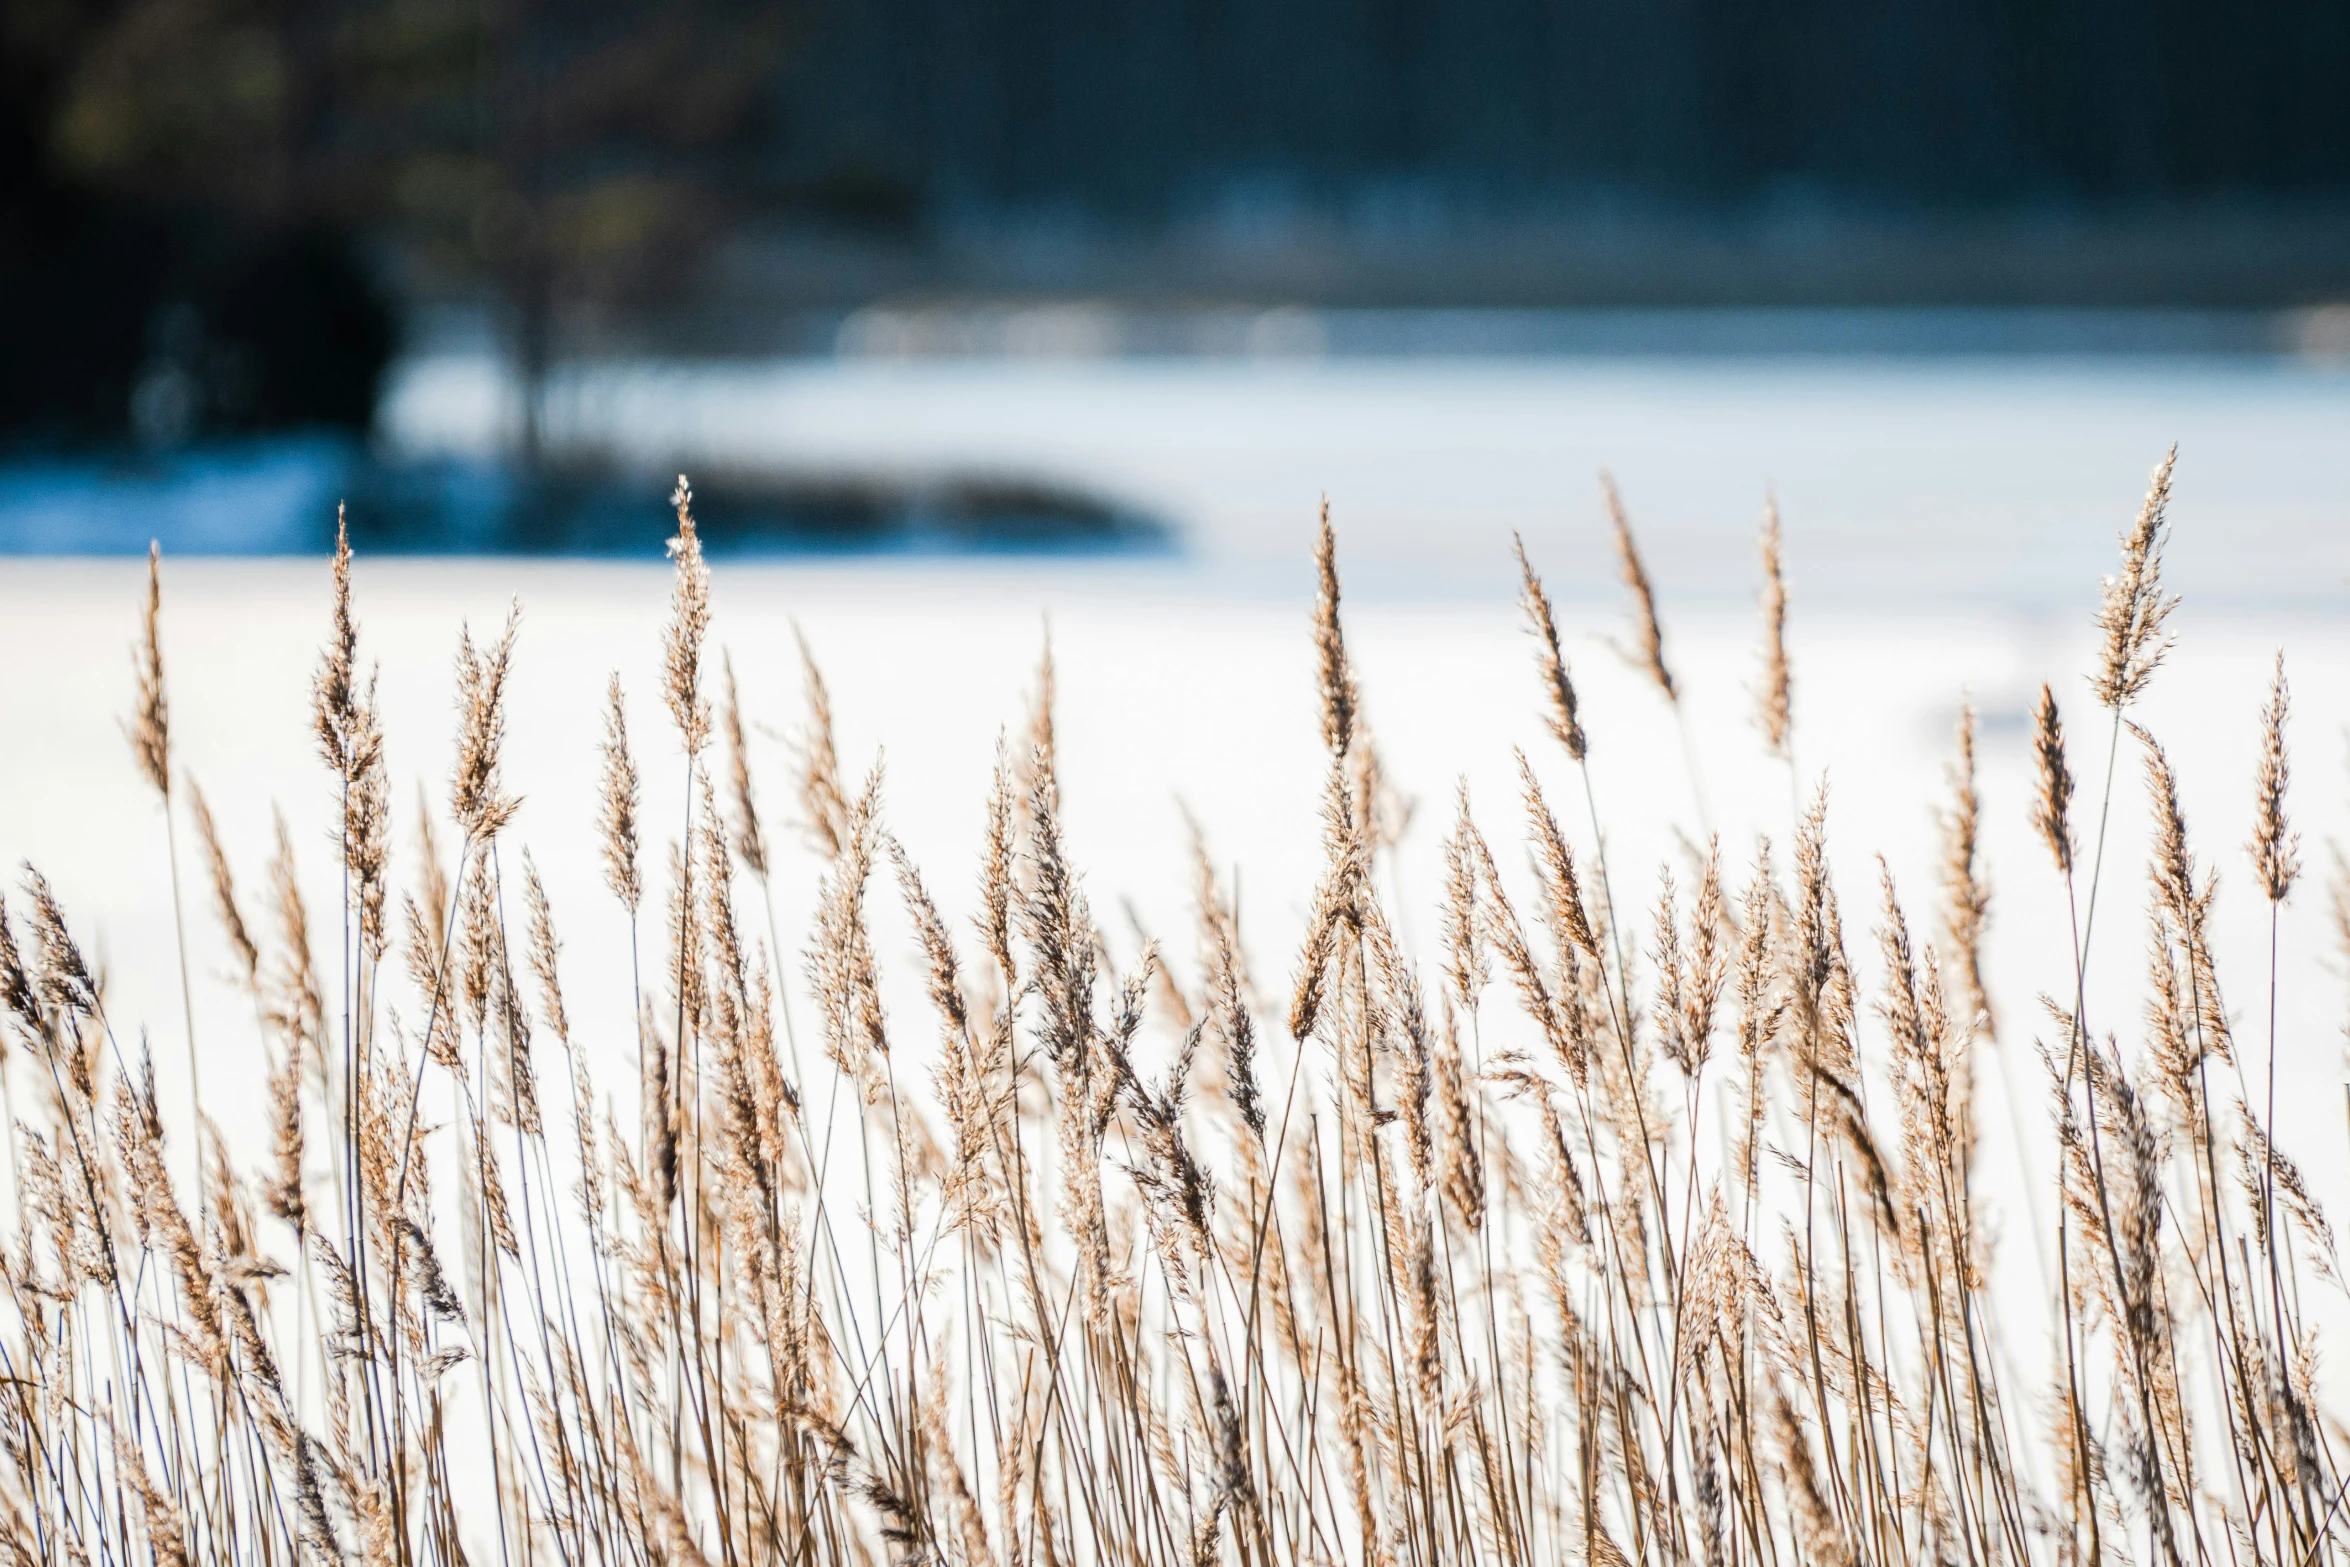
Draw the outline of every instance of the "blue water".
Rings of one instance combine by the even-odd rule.
[[[365,456],[355,442],[320,434],[253,441],[166,453],[31,458],[0,464],[0,550],[28,554],[142,554],[154,538],[178,554],[289,554],[312,549],[333,537],[335,505],[348,492]]]
[[[668,498],[673,480],[649,468],[533,487],[493,455],[382,456],[345,437],[308,435],[202,445],[163,454],[44,457],[0,465],[0,554],[101,556],[144,553],[152,540],[172,555],[263,556],[316,553],[332,547],[340,517],[360,550],[409,554],[543,554],[659,560],[671,524]],[[1135,508],[1112,506],[1065,486],[905,482],[886,474],[834,474],[753,483],[727,475],[700,484],[695,505],[710,553],[731,556],[1150,554],[1166,550],[1171,537],[1159,519]]]

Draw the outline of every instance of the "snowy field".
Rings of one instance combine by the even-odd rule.
[[[2350,539],[2338,453],[2350,383],[2311,369],[2203,366],[2174,374],[1954,367],[1544,369],[1050,366],[838,366],[736,387],[615,380],[603,417],[667,461],[763,451],[776,460],[997,461],[1106,485],[1165,507],[1189,533],[1185,553],[1163,560],[720,564],[712,635],[739,675],[757,785],[780,855],[773,906],[781,969],[797,981],[816,869],[793,833],[789,737],[802,720],[795,623],[830,680],[844,770],[885,765],[884,814],[957,924],[970,909],[994,743],[1022,726],[1049,625],[1068,825],[1097,918],[1121,966],[1150,935],[1193,982],[1186,805],[1239,885],[1244,935],[1269,1020],[1278,1016],[1322,856],[1308,553],[1315,496],[1327,488],[1339,523],[1350,643],[1386,768],[1418,805],[1392,871],[1404,939],[1433,971],[1438,850],[1461,778],[1508,875],[1524,878],[1513,747],[1536,760],[1586,861],[1596,846],[1569,774],[1543,730],[1506,547],[1519,527],[1564,607],[1614,889],[1644,947],[1660,867],[1693,884],[1686,842],[1718,830],[1736,884],[1767,833],[1785,854],[1796,797],[1829,780],[1831,852],[1862,984],[1874,987],[1880,852],[1923,939],[1940,937],[1937,820],[1960,700],[1980,709],[1991,981],[2002,1037],[1983,1059],[1982,1155],[2019,1307],[2046,1300],[2025,1234],[2047,1232],[2050,1158],[2038,997],[2070,990],[2063,888],[2029,828],[2028,706],[2047,680],[2067,707],[2085,833],[2105,781],[2105,728],[2086,691],[2097,583],[2164,441],[2182,440],[2172,561],[2181,645],[2136,713],[2172,750],[2199,859],[2218,870],[2221,975],[2254,1085],[2266,1064],[2268,923],[2246,864],[2260,699],[2278,648],[2295,678],[2293,809],[2311,871],[2287,908],[2278,952],[2279,1137],[2326,1195],[2350,1180],[2343,1116],[2345,985],[2325,900],[2334,838],[2350,833]],[[394,894],[412,884],[419,803],[442,824],[451,751],[450,661],[461,627],[490,636],[515,598],[525,617],[510,698],[506,774],[525,802],[499,852],[532,855],[554,899],[573,1026],[609,1093],[631,1085],[627,927],[596,865],[596,748],[606,673],[621,674],[647,784],[649,863],[678,829],[686,787],[655,682],[668,587],[651,514],[643,564],[362,559],[355,578],[363,660],[378,660],[394,790]],[[137,561],[0,561],[0,863],[38,865],[103,971],[126,1051],[143,1030],[176,1125],[188,1081],[162,815],[122,739],[144,571]],[[308,684],[329,619],[326,562],[167,560],[163,633],[178,763],[206,789],[257,925],[275,807],[290,825],[330,992],[338,903],[331,788],[310,736]],[[182,815],[180,849],[206,1110],[258,1158],[263,1057]],[[2091,1019],[2134,1050],[2141,1023],[2145,838],[2139,757],[2124,738],[2090,980]],[[1613,463],[1651,554],[1707,801],[1700,807],[1669,708],[1611,648],[1628,623],[1589,475]],[[1787,514],[1798,767],[1767,757],[1750,719],[1758,670],[1753,524],[1764,484],[1776,483]],[[893,1030],[914,1062],[933,1036],[910,934],[886,886],[873,899]],[[420,447],[427,412],[457,430],[461,385],[395,403]],[[387,1003],[412,1020],[424,1006],[395,979]]]
[[[1055,650],[1068,822],[1099,920],[1122,963],[1147,930],[1191,979],[1185,803],[1240,881],[1246,940],[1275,1017],[1321,854],[1316,821],[1320,775],[1303,562],[1283,599],[1199,597],[1088,571],[925,575],[883,570],[721,569],[714,636],[732,655],[751,723],[753,769],[771,820],[791,816],[787,734],[801,718],[791,623],[804,629],[831,682],[846,769],[886,762],[885,813],[952,915],[969,909],[992,750],[1000,729],[1020,727],[1047,616]],[[2033,998],[2068,988],[2062,890],[2028,826],[2027,702],[2045,678],[2071,699],[2076,771],[2090,800],[2103,780],[2102,729],[2077,677],[2089,654],[2087,588],[2064,620],[1801,615],[1794,638],[1801,787],[1830,779],[1832,848],[1863,979],[1873,978],[1877,853],[1884,853],[1922,935],[1938,931],[1935,819],[1958,701],[1970,689],[1982,712],[1986,859],[1995,894],[1988,956],[2005,1040],[1990,1070],[2024,1090],[2023,1125],[2043,1126],[2031,1035],[2048,1032]],[[507,775],[526,800],[501,853],[532,853],[558,908],[571,1013],[609,1088],[630,1081],[626,924],[599,881],[593,828],[600,693],[611,668],[627,683],[653,824],[677,822],[685,789],[654,681],[667,581],[659,568],[394,562],[358,571],[363,655],[379,659],[395,791],[395,888],[410,884],[419,796],[440,816],[450,755],[449,659],[461,624],[488,632],[518,594],[525,616],[511,699]],[[107,975],[115,1017],[148,1032],[167,1104],[183,1104],[184,1052],[161,814],[121,739],[141,574],[132,563],[13,562],[6,570],[0,680],[0,856],[40,866]],[[2345,628],[2316,616],[2203,614],[2186,610],[2181,649],[2138,715],[2173,748],[2200,854],[2221,872],[2222,963],[2252,1071],[2265,1030],[2266,919],[2245,867],[2258,704],[2273,651],[2283,645],[2297,677],[2295,804],[2314,873],[2288,908],[2283,937],[2281,1132],[2328,1191],[2343,1180],[2341,984],[2325,913],[2326,842],[2344,827]],[[328,611],[324,563],[185,563],[169,569],[164,632],[180,765],[208,792],[250,904],[260,904],[274,806],[290,822],[324,963],[335,949],[334,799],[309,737],[307,684]],[[1523,746],[1543,768],[1587,857],[1591,835],[1537,719],[1528,644],[1508,603],[1358,605],[1349,626],[1382,755],[1418,808],[1394,872],[1408,937],[1432,967],[1437,848],[1460,776],[1496,844],[1518,840],[1512,747]],[[1667,708],[1599,639],[1614,615],[1577,614],[1574,644],[1611,871],[1626,907],[1645,909],[1664,865],[1694,881],[1678,836],[1704,833]],[[1748,617],[1711,609],[1676,619],[1668,648],[1687,690],[1705,787],[1736,880],[1763,832],[1787,843],[1792,782],[1748,724],[1754,636]],[[236,1137],[256,1134],[261,1055],[183,818],[181,845],[207,1107]],[[2144,843],[2139,765],[2125,740],[2091,996],[2125,1040],[2138,1028]],[[898,1031],[918,1053],[931,1035],[910,937],[886,895],[876,900]],[[774,886],[785,968],[796,974],[815,868],[793,845]],[[1999,1158],[2007,1117],[1986,1115],[1986,1157]],[[424,1009],[395,984],[390,1004],[412,1018]]]

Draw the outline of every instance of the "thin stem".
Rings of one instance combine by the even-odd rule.
[[[203,1146],[203,1118],[198,1056],[179,868],[176,846],[176,828],[169,791],[163,797],[177,957],[190,1076],[190,1110],[194,1126],[191,1138],[195,1162],[195,1189],[199,1216],[209,1212],[208,1174]]]

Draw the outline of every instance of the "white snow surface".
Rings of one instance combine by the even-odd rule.
[[[998,735],[1018,732],[1049,623],[1068,829],[1098,919],[1122,964],[1147,930],[1191,979],[1187,804],[1241,890],[1245,941],[1268,1001],[1283,995],[1320,862],[1321,755],[1308,625],[1310,570],[1282,597],[1201,593],[1102,568],[719,567],[711,651],[731,655],[750,723],[753,775],[780,854],[773,895],[784,970],[797,985],[817,868],[796,837],[789,737],[802,718],[795,623],[830,681],[845,771],[885,766],[884,814],[955,921],[971,911],[985,796]],[[1798,778],[1764,752],[1750,721],[1757,663],[1752,615],[1710,609],[1672,617],[1667,634],[1733,889],[1767,833],[1784,861],[1795,791],[1829,785],[1831,847],[1857,967],[1873,986],[1881,852],[1920,941],[1940,939],[1937,825],[1955,712],[1967,692],[1980,709],[1984,853],[1993,896],[1988,956],[2003,1040],[1987,1076],[2015,1082],[2028,1144],[2046,1140],[2033,1037],[2050,1033],[2036,998],[2070,990],[2064,889],[2031,831],[2027,706],[2052,681],[2071,723],[2079,831],[2093,841],[2110,727],[2080,678],[2093,653],[2090,583],[2067,616],[1795,614]],[[525,803],[499,847],[510,877],[527,850],[555,901],[570,1014],[604,1088],[625,1095],[631,1080],[627,924],[601,883],[594,824],[605,675],[621,673],[646,786],[647,872],[656,870],[685,808],[683,763],[657,692],[668,577],[659,566],[362,560],[355,577],[363,660],[377,662],[395,791],[395,895],[411,883],[418,809],[444,816],[452,733],[449,663],[461,626],[492,635],[515,596],[525,612],[511,689],[505,773]],[[184,1107],[187,1074],[162,813],[124,743],[142,564],[14,561],[0,578],[0,862],[39,867],[104,975],[123,1048],[147,1036],[167,1105]],[[2346,629],[2336,620],[2281,612],[2205,614],[2179,614],[2180,647],[2134,715],[2170,746],[2198,856],[2219,873],[2222,975],[2254,1086],[2266,1060],[2268,917],[2246,865],[2260,700],[2280,646],[2296,679],[2294,814],[2310,869],[2280,925],[2280,1135],[2326,1191],[2350,1173],[2342,1136],[2344,994],[2322,885],[2343,823]],[[175,756],[210,797],[257,929],[275,807],[291,825],[333,1010],[338,907],[333,793],[310,736],[308,686],[329,613],[325,562],[167,562],[164,631]],[[1419,804],[1390,876],[1405,936],[1433,977],[1439,848],[1461,779],[1508,875],[1524,875],[1513,748],[1532,757],[1587,864],[1595,847],[1579,782],[1540,726],[1529,639],[1507,601],[1373,602],[1347,609],[1349,643],[1387,770]],[[1701,822],[1669,707],[1602,639],[1624,629],[1611,609],[1568,616],[1610,878],[1642,948],[1663,867],[1691,890]],[[233,986],[193,831],[181,815],[179,847],[205,1106],[237,1140],[257,1136],[262,1055],[249,1008]],[[2093,1020],[2133,1044],[2140,1028],[2146,840],[2139,752],[2123,737],[2089,979]],[[873,901],[903,1060],[921,1062],[933,1033],[894,890],[879,881]],[[2006,1117],[1985,1115],[1986,1160],[2008,1159]],[[424,1009],[394,978],[386,999],[411,1019]],[[795,995],[805,1048],[813,1009]]]

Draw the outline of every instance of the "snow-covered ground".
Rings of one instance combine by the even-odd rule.
[[[1186,803],[1240,879],[1245,931],[1261,981],[1280,990],[1319,865],[1317,745],[1302,521],[1284,593],[1218,594],[1127,568],[721,567],[713,641],[731,654],[751,723],[753,768],[771,821],[792,813],[785,734],[801,719],[794,621],[825,665],[849,771],[886,761],[885,814],[952,915],[969,910],[993,743],[1021,719],[1047,623],[1055,652],[1068,820],[1097,914],[1122,962],[1147,929],[1189,975]],[[1832,844],[1857,960],[1873,978],[1877,854],[1882,851],[1922,936],[1937,934],[1935,812],[1961,693],[1980,706],[1993,980],[2006,1037],[1999,1069],[2030,1093],[2021,1124],[2040,1129],[2035,996],[2067,988],[2062,890],[2028,826],[2027,703],[2045,678],[2068,703],[2086,819],[2104,776],[2104,728],[2082,685],[2094,583],[2080,583],[2066,615],[1797,612],[1793,636],[1801,788],[1830,780]],[[408,884],[419,799],[442,811],[452,729],[448,665],[461,625],[490,633],[516,595],[525,616],[511,699],[506,774],[525,801],[501,852],[531,851],[557,904],[571,1013],[610,1087],[628,1082],[627,928],[599,881],[594,830],[599,709],[606,672],[621,673],[647,781],[650,859],[683,809],[682,767],[654,685],[668,580],[660,566],[363,560],[356,579],[364,658],[379,660],[395,790],[395,884]],[[116,1019],[149,1034],[167,1103],[183,1104],[184,1050],[161,813],[121,738],[143,574],[138,563],[15,561],[0,577],[0,860],[38,865],[107,975]],[[2343,830],[2350,634],[2338,620],[2298,613],[2207,612],[2187,607],[2180,649],[2137,714],[2173,749],[2199,854],[2220,871],[2224,973],[2255,1074],[2266,1029],[2266,919],[2245,867],[2259,701],[2278,646],[2296,677],[2294,806],[2313,873],[2288,907],[2282,938],[2280,1131],[2326,1192],[2350,1174],[2341,1128],[2343,979],[2328,955],[2327,840]],[[325,961],[338,906],[329,786],[308,732],[308,683],[328,614],[325,562],[170,562],[163,631],[178,760],[206,789],[256,917],[275,806],[287,814]],[[1507,600],[1401,602],[1370,597],[1347,615],[1369,713],[1390,772],[1420,804],[1396,868],[1406,935],[1431,963],[1437,847],[1463,776],[1490,838],[1517,842],[1513,746],[1536,758],[1587,856],[1590,834],[1560,759],[1539,728],[1527,638]],[[1675,834],[1704,832],[1668,709],[1600,639],[1622,627],[1611,606],[1569,616],[1611,872],[1626,906],[1645,910],[1665,864],[1691,883]],[[1686,688],[1703,780],[1736,879],[1762,833],[1787,842],[1792,782],[1749,725],[1755,635],[1749,612],[1709,608],[1672,617],[1667,650]],[[236,1134],[253,1127],[261,1061],[183,816],[180,842],[207,1107]],[[2144,842],[2137,756],[2125,738],[2092,983],[2093,1009],[2127,1041],[2138,1030]],[[931,1035],[893,896],[877,898],[899,1032],[917,1052]],[[780,944],[795,975],[815,869],[794,845],[775,879]],[[1988,1115],[1986,1156],[2001,1158],[2005,1117]]]
[[[1939,939],[1937,815],[1959,702],[1979,708],[1990,972],[2003,1040],[1985,1053],[1982,1160],[2006,1303],[2034,1322],[2049,1295],[2023,1241],[2049,1214],[2039,995],[2069,990],[2070,934],[2062,887],[2029,826],[2028,706],[2045,680],[2067,707],[2084,834],[2106,779],[2106,727],[2085,690],[2098,578],[2165,442],[2182,442],[2170,575],[2187,596],[2177,653],[2134,714],[2171,748],[2198,857],[2220,874],[2219,955],[2250,1078],[2267,1065],[2268,921],[2246,865],[2260,702],[2280,647],[2295,681],[2293,810],[2309,868],[2280,928],[2278,1135],[2323,1198],[2343,1191],[2346,977],[2329,935],[2330,840],[2350,836],[2350,477],[2339,464],[2350,377],[2301,365],[2205,362],[2128,368],[2055,364],[850,364],[671,373],[641,366],[567,388],[574,427],[654,462],[993,466],[1094,485],[1165,512],[1186,534],[1172,559],[725,564],[716,569],[712,648],[730,654],[752,728],[751,763],[779,856],[773,907],[782,970],[796,982],[816,870],[793,833],[789,735],[802,720],[795,624],[825,668],[846,771],[885,765],[884,813],[959,930],[970,907],[996,737],[1021,726],[1049,628],[1070,842],[1117,962],[1155,935],[1186,982],[1192,976],[1186,805],[1239,883],[1245,944],[1277,1008],[1319,868],[1322,767],[1308,626],[1313,506],[1327,490],[1339,525],[1349,641],[1387,771],[1419,804],[1392,870],[1403,938],[1432,971],[1439,843],[1461,778],[1507,875],[1524,879],[1513,748],[1535,760],[1586,863],[1595,847],[1578,786],[1544,732],[1506,541],[1519,528],[1564,608],[1614,888],[1643,947],[1661,866],[1692,883],[1683,842],[1717,829],[1736,883],[1767,833],[1784,855],[1797,798],[1829,781],[1831,850],[1855,960],[1873,987],[1880,852],[1921,938]],[[597,866],[597,746],[606,673],[621,674],[646,785],[648,865],[676,833],[687,791],[656,683],[669,580],[658,554],[667,519],[649,507],[642,564],[362,558],[355,577],[363,661],[378,662],[394,789],[396,892],[412,883],[419,811],[443,818],[454,721],[449,663],[462,627],[491,636],[516,598],[525,615],[511,692],[505,774],[524,801],[499,853],[530,852],[554,899],[570,1018],[606,1092],[630,1093],[629,933]],[[141,561],[0,559],[0,864],[13,911],[19,861],[47,875],[97,965],[126,1051],[145,1033],[182,1161],[188,1078],[163,817],[123,741],[144,577]],[[309,731],[309,683],[329,617],[325,560],[166,560],[163,632],[177,763],[208,792],[257,929],[275,808],[289,823],[331,998],[339,903],[332,792]],[[259,1161],[263,1059],[182,809],[179,842],[205,1109]],[[2138,754],[2124,738],[2090,982],[2091,1019],[2133,1048],[2140,1023],[2145,838]],[[1647,543],[1709,811],[1700,809],[1670,709],[1612,649],[1627,622],[1590,473],[1612,464]],[[1766,756],[1750,720],[1758,670],[1753,523],[1766,484],[1786,510],[1798,768]],[[497,387],[455,363],[414,367],[392,399],[391,434],[413,452],[462,448],[496,413]],[[910,936],[885,882],[873,898],[893,1033],[910,1064],[933,1037]],[[389,1005],[410,1020],[424,1009],[395,977]],[[28,1091],[22,1054],[0,1067]]]
[[[2294,806],[2311,872],[2285,913],[2280,952],[2280,1135],[2326,1193],[2350,1178],[2343,1124],[2345,977],[2332,957],[2323,880],[2345,821],[2350,621],[2350,478],[2339,462],[2350,374],[2287,361],[1844,360],[1715,364],[1620,361],[840,363],[690,369],[616,365],[559,386],[560,425],[648,464],[998,468],[1095,486],[1163,513],[1184,532],[1175,557],[1082,562],[929,559],[719,566],[713,639],[734,658],[768,816],[790,817],[787,735],[801,719],[794,622],[826,668],[848,770],[886,760],[885,814],[951,914],[968,909],[994,742],[1021,721],[1048,625],[1056,657],[1067,818],[1098,917],[1122,962],[1147,930],[1189,975],[1187,804],[1238,879],[1256,974],[1278,992],[1318,870],[1320,768],[1307,623],[1313,507],[1327,491],[1339,523],[1351,643],[1388,771],[1420,803],[1394,869],[1405,937],[1428,959],[1439,843],[1460,777],[1496,846],[1519,838],[1513,747],[1541,765],[1587,858],[1592,832],[1540,722],[1506,541],[1520,529],[1565,609],[1617,897],[1640,916],[1704,822],[1669,710],[1607,645],[1626,623],[1591,473],[1613,466],[1650,552],[1712,818],[1738,881],[1764,832],[1785,848],[1795,796],[1830,780],[1831,842],[1855,953],[1872,983],[1880,851],[1922,936],[1938,935],[1936,811],[1961,696],[1980,708],[1992,983],[2004,1033],[1985,1091],[2013,1082],[2022,1102],[1984,1115],[1985,1158],[2008,1177],[2048,1158],[2034,1035],[2040,994],[2067,989],[2069,938],[2061,887],[2028,827],[2027,707],[2044,679],[2067,705],[2086,818],[2105,781],[2105,729],[2084,688],[2097,580],[2164,444],[2181,442],[2171,579],[2187,594],[2178,652],[2137,715],[2172,748],[2199,854],[2219,871],[2223,973],[2254,1078],[2265,1065],[2268,924],[2245,865],[2258,713],[2271,657],[2282,647],[2296,681]],[[557,903],[571,1013],[607,1089],[628,1083],[627,927],[598,880],[593,823],[603,677],[622,674],[646,771],[654,863],[682,814],[685,782],[655,687],[666,519],[649,506],[643,564],[362,559],[356,579],[365,658],[380,661],[397,817],[395,883],[408,884],[419,807],[441,811],[450,752],[449,661],[462,625],[491,634],[515,596],[526,614],[511,698],[507,774],[526,801],[501,852],[531,851]],[[38,865],[107,973],[116,1020],[148,1032],[167,1103],[184,1104],[187,1072],[161,814],[122,741],[143,572],[135,560],[0,560],[0,863]],[[167,560],[164,636],[178,761],[208,792],[255,917],[276,806],[290,822],[323,956],[336,950],[331,792],[308,735],[308,684],[328,615],[325,561]],[[180,844],[206,1106],[238,1140],[254,1134],[261,1060],[183,815]],[[2128,1042],[2139,1028],[2144,795],[2135,748],[2124,740],[2091,978],[2092,1014]],[[1753,730],[1755,519],[1766,485],[1782,498],[1793,587],[1799,778],[1764,754]],[[386,436],[408,453],[460,451],[494,427],[501,389],[478,363],[414,364],[392,392]],[[877,899],[896,1028],[912,1052],[930,1037],[907,935],[888,896]],[[783,828],[774,907],[783,969],[796,978],[815,867]],[[2020,1182],[2004,1221],[2020,1232],[2034,1219]]]

